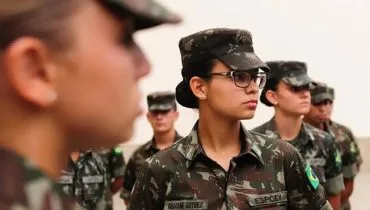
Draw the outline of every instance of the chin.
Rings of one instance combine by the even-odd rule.
[[[248,120],[254,118],[255,114],[254,110],[252,113],[252,111],[248,113],[245,113],[239,117],[238,118],[238,119],[243,120]]]

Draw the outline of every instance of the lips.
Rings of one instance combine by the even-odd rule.
[[[250,100],[244,103],[245,104],[249,107],[247,108],[254,109],[257,107],[258,101],[256,100]]]

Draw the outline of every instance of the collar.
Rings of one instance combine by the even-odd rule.
[[[144,150],[146,151],[153,150],[158,150],[155,146],[155,141],[154,134],[153,136],[149,142],[144,146]],[[177,142],[179,140],[183,138],[177,133],[179,132],[175,131],[175,137],[173,141],[173,143]]]
[[[198,125],[199,121],[197,121],[194,126],[189,136],[186,137],[184,143],[183,147],[182,152],[186,159],[190,161],[191,162],[188,164],[188,168],[193,163],[197,156],[202,154],[202,155],[206,156],[205,152],[199,140],[198,131]],[[240,128],[240,133],[242,148],[241,153],[237,156],[239,157],[247,155],[249,155],[253,157],[257,160],[263,165],[265,164],[261,155],[261,149],[254,136],[248,131],[244,128],[242,124],[240,124],[241,130]]]

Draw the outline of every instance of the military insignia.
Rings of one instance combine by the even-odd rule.
[[[316,190],[318,188],[319,184],[319,180],[315,173],[313,171],[311,167],[307,164],[305,171],[306,175],[309,180],[312,187]]]
[[[123,152],[121,148],[118,146],[119,147],[115,147],[114,150],[113,149],[115,155],[122,155]]]

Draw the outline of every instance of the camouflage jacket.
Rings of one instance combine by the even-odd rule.
[[[133,187],[141,167],[145,160],[160,151],[160,150],[155,147],[155,141],[154,136],[152,139],[143,145],[138,148],[132,155],[129,160],[124,174],[124,182],[120,197],[128,200],[130,196],[131,191]],[[175,142],[183,138],[176,132],[176,135],[174,141]]]
[[[317,175],[321,183],[325,188],[327,194],[332,195],[338,195],[344,188],[341,157],[339,150],[332,136],[308,124],[303,123],[299,135],[293,140],[288,142],[297,148],[302,156],[313,169]],[[277,130],[274,118],[271,119],[271,120],[252,130],[254,131],[275,138],[281,138]]]
[[[325,197],[324,190],[309,165],[305,163],[297,151],[287,143],[258,134],[241,128],[241,139],[242,149],[241,153],[230,161],[230,169],[226,171],[214,161],[207,157],[198,139],[196,124],[189,136],[179,141],[171,147],[158,153],[144,163],[131,194],[130,204],[128,209],[137,210],[178,209],[207,209],[216,210],[237,209],[241,210],[256,209],[308,209],[312,210],[323,209],[332,209]]]
[[[57,185],[35,166],[22,158],[12,153],[6,151],[0,148],[0,167],[2,171],[0,174],[0,209],[3,210],[72,210],[73,206],[72,199],[64,195]]]
[[[105,201],[107,206],[106,206],[105,210],[112,210],[113,208],[113,195],[111,191],[111,185],[114,181],[114,180],[119,178],[123,178],[125,166],[125,162],[122,150],[119,146],[109,149],[102,149],[98,152],[101,157],[102,157],[106,170],[106,172],[108,183],[105,195]]]
[[[73,197],[77,203],[80,208],[86,210],[102,210],[106,208],[106,204],[104,200],[105,191],[107,188],[107,180],[105,168],[103,161],[101,157],[95,153],[90,151],[81,152],[78,160],[74,162],[70,159],[66,168],[62,171],[60,179],[58,182],[64,193]]]
[[[343,177],[349,179],[353,179],[356,175],[358,171],[358,167],[361,165],[362,161],[359,148],[356,140],[351,130],[345,126],[335,122],[330,121],[325,124],[325,130],[334,137],[337,143],[340,150],[342,156],[343,168]]]

